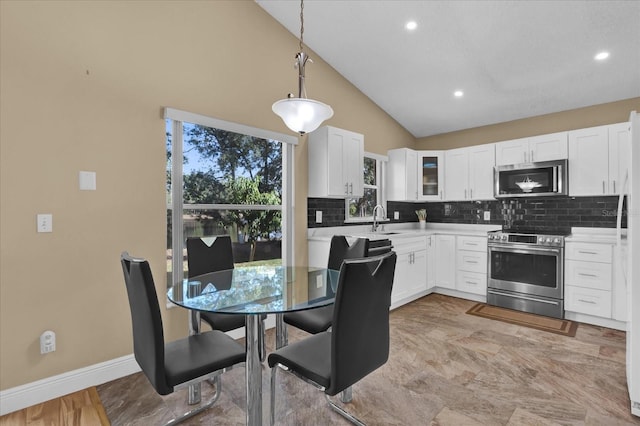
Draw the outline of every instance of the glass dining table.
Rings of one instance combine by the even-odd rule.
[[[212,312],[246,316],[246,386],[247,400],[246,421],[247,425],[262,425],[262,365],[260,361],[260,351],[259,338],[261,330],[260,323],[262,314],[276,314],[276,348],[283,346],[286,341],[286,329],[282,317],[284,313],[310,309],[333,304],[338,281],[339,271],[312,267],[288,267],[277,265],[262,265],[260,266],[243,266],[193,277],[174,285],[167,293],[168,299],[175,304],[190,310],[189,323],[189,333],[194,334],[200,333],[200,312]],[[189,402],[200,402],[200,384],[192,385],[189,390]]]

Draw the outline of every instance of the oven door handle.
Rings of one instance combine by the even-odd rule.
[[[525,254],[538,253],[542,254],[547,253],[551,253],[559,255],[562,253],[562,248],[555,248],[547,247],[543,248],[533,247],[527,247],[508,245],[492,245],[488,247],[489,252],[494,251],[514,253]]]
[[[505,293],[489,289],[487,293],[492,294],[518,299],[522,299],[527,300],[555,305],[559,305],[559,302],[549,301],[551,300],[540,299],[533,297],[521,295],[514,295],[509,293]]]

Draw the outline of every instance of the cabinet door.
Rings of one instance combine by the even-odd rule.
[[[418,187],[418,198],[421,200],[442,200],[444,196],[444,151],[418,151],[418,174],[419,178]]]
[[[528,138],[523,138],[509,141],[500,142],[496,143],[496,165],[509,165],[527,162],[529,147],[528,142]]]
[[[424,291],[427,289],[427,279],[426,275],[427,263],[427,255],[426,250],[422,250],[413,252],[412,261],[410,265],[409,284],[409,292],[411,296]]]
[[[328,181],[328,196],[348,196],[349,190],[348,183],[348,179],[345,174],[346,170],[343,170],[343,164],[345,155],[344,150],[345,145],[349,141],[345,141],[345,136],[341,129],[329,128],[327,138],[327,159]]]
[[[386,189],[387,199],[391,201],[416,201],[418,196],[417,184],[418,182],[418,175],[417,171],[418,157],[417,152],[406,148],[398,148],[400,149],[389,150],[388,153],[389,160],[387,166]]]
[[[445,172],[445,200],[465,200],[469,199],[469,190],[468,185],[469,179],[468,152],[466,148],[454,149],[445,151],[445,161],[447,165]]]
[[[391,297],[391,303],[394,304],[406,297],[408,297],[409,293],[410,267],[411,253],[397,253],[397,258]]]
[[[616,320],[625,322],[629,320],[629,315],[627,303],[629,299],[629,291],[628,289],[630,286],[628,282],[629,278],[625,269],[629,260],[627,256],[627,248],[626,245],[621,247],[617,246],[614,248],[613,263],[613,271],[612,308],[612,318]]]
[[[574,196],[601,195],[608,195],[608,158],[609,154],[608,145],[608,125],[578,130],[569,132],[569,195]]]
[[[495,155],[495,144],[487,144],[472,147],[468,149],[469,179],[469,199],[478,200],[488,200],[494,198],[494,177]]]
[[[345,183],[348,184],[348,193],[349,197],[362,197],[364,194],[363,172],[364,152],[364,143],[362,135],[352,132],[345,132],[343,143],[343,150],[342,167]],[[331,175],[332,171],[330,168],[329,172]]]
[[[436,235],[436,242],[437,249],[436,254],[436,262],[437,266],[436,271],[436,285],[439,287],[455,289],[455,237],[454,235]]]
[[[629,123],[621,123],[608,126],[608,132],[609,162],[609,181],[608,183],[609,193],[613,195],[619,195],[625,182],[624,182],[628,172],[630,161],[630,127]]]
[[[532,162],[557,160],[568,158],[568,147],[567,138],[568,132],[561,132],[557,133],[549,134],[529,138],[529,161]]]
[[[430,289],[436,286],[436,236],[427,236],[427,245],[426,254],[427,258],[426,262],[426,266],[427,288]]]

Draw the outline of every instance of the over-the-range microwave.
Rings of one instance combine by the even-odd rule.
[[[565,159],[552,161],[517,164],[513,165],[496,166],[494,169],[494,198],[534,197],[568,196],[568,161]]]

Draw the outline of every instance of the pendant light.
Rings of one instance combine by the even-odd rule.
[[[296,55],[296,59],[295,66],[298,70],[298,97],[295,97],[290,93],[286,99],[279,100],[272,105],[272,109],[274,113],[281,117],[288,128],[302,135],[318,128],[322,122],[333,116],[333,111],[330,106],[318,101],[306,98],[305,79],[305,66],[307,61],[313,62],[303,50],[304,17],[303,16],[304,0],[301,0],[300,9],[300,17],[301,25],[299,42],[300,50]]]

